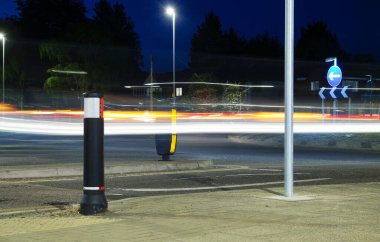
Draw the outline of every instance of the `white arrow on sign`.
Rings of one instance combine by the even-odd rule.
[[[321,99],[325,99],[325,95],[324,97],[323,93],[325,89],[325,87],[322,87],[319,92],[319,97],[320,95]]]
[[[339,78],[342,76],[339,74],[334,74],[334,72],[330,72],[329,77],[329,78],[332,82],[334,79],[335,78]]]
[[[330,92],[329,92],[331,97],[335,99],[336,97],[334,93],[334,92],[336,89],[336,87],[333,87]]]
[[[341,89],[341,93],[344,98],[348,98],[348,94],[347,96],[346,91],[348,88],[348,86],[344,86],[342,90]]]

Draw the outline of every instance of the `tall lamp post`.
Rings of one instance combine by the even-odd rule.
[[[289,198],[293,197],[294,178],[293,169],[293,155],[294,151],[293,136],[293,126],[294,84],[294,0],[285,0],[285,135],[284,139],[285,143],[285,160],[284,175],[285,191],[285,195]]]
[[[5,101],[5,35],[2,33],[0,33],[0,39],[2,39],[3,52],[2,59],[2,102],[4,105]]]
[[[175,106],[176,97],[175,80],[175,19],[176,15],[175,10],[174,8],[169,6],[169,7],[166,8],[166,13],[167,15],[172,16],[173,34],[173,91],[172,95],[173,101],[173,105]]]

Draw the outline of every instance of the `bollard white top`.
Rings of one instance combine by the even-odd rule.
[[[101,98],[84,98],[84,118],[102,118]]]

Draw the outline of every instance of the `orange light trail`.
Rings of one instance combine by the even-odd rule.
[[[16,110],[12,105],[0,103],[0,111],[14,111]]]
[[[198,112],[194,113],[186,112],[177,112],[176,117],[177,120],[252,120],[274,122],[283,122],[284,118],[284,112]],[[172,114],[171,111],[119,111],[109,110],[104,112],[104,117],[106,121],[127,121],[150,122],[155,122],[166,121],[172,118]],[[11,116],[27,115],[36,118],[43,118],[47,119],[52,118],[76,118],[80,119],[83,118],[83,111],[79,110],[17,110],[9,104],[0,104],[0,110],[4,115]],[[316,113],[294,112],[294,121],[297,122],[317,121],[334,119],[335,120],[380,120],[380,115],[376,114],[370,115],[339,115],[335,116],[328,114],[323,115]]]

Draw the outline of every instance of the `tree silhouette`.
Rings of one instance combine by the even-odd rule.
[[[56,38],[69,30],[73,26],[79,23],[86,21],[86,15],[85,17],[86,9],[82,0],[16,0],[17,8],[19,12],[19,23],[24,37],[35,38],[42,40]]]
[[[231,66],[236,66],[239,68],[232,71],[242,73],[245,71],[241,65],[242,57],[257,57],[278,58],[283,56],[283,47],[277,38],[272,37],[267,33],[255,37],[248,41],[244,38],[240,36],[234,28],[230,28],[224,32],[223,31],[219,17],[215,15],[212,12],[207,15],[202,23],[194,34],[191,42],[190,59],[190,68],[196,73],[210,72],[214,73],[220,77],[223,76],[223,79],[231,73]]]
[[[191,41],[190,58],[190,67],[194,69],[201,68],[210,63],[209,55],[222,54],[223,39],[222,38],[223,34],[219,17],[210,12],[205,18],[204,22],[199,26]]]
[[[42,86],[51,90],[56,87],[60,89],[65,88],[63,82],[69,80],[65,77],[54,72],[46,71],[54,68],[64,70],[83,70],[87,72],[88,86],[93,89],[121,89],[126,80],[134,80],[134,76],[139,73],[142,62],[140,43],[131,18],[127,16],[123,5],[117,2],[111,5],[108,0],[99,0],[95,5],[95,15],[93,19],[89,19],[85,16],[86,10],[82,0],[16,0],[20,17],[16,19],[17,29],[20,29],[21,37],[28,40],[18,44],[18,48],[24,50],[22,54],[30,64],[23,64],[21,68],[25,67],[25,76],[32,77],[37,81],[32,86]],[[71,84],[67,83],[66,88],[70,89]],[[39,81],[45,79],[45,85]],[[71,80],[76,79],[72,76]]]
[[[256,36],[249,41],[247,45],[247,49],[246,51],[247,55],[255,57],[261,57],[278,58],[283,56],[283,47],[279,40],[273,37],[271,37],[268,33],[264,33],[266,34]]]
[[[104,78],[119,87],[127,83],[120,83],[131,78],[139,71],[142,64],[142,57],[139,38],[134,29],[134,24],[131,18],[127,16],[123,5],[118,2],[112,5],[110,4],[108,0],[101,0],[94,6],[95,15],[93,19],[94,26],[101,36],[101,41],[104,45],[97,51],[103,58],[98,58],[100,65],[97,67],[109,73]]]
[[[13,64],[13,67],[21,68],[22,72],[16,70],[13,72],[16,78],[16,73],[20,73],[17,78],[17,83],[22,83],[21,88],[25,86],[41,87],[44,84],[42,80],[46,78],[46,70],[50,67],[51,63],[42,60],[40,54],[40,46],[42,42],[47,41],[58,40],[62,41],[64,36],[74,28],[86,21],[86,10],[82,0],[17,0],[16,2],[19,13],[17,17],[14,18],[16,23],[16,31],[10,35],[9,41],[12,55],[9,61],[15,63],[12,58],[16,59],[17,64]],[[22,78],[25,80],[18,79]]]
[[[214,15],[211,11],[205,18],[204,22],[199,26],[191,41],[191,52],[214,53],[220,53],[222,46],[222,30],[220,20],[218,16]]]
[[[299,58],[313,60],[322,60],[328,57],[334,56],[338,57],[342,59],[347,59],[347,54],[342,50],[338,41],[335,35],[330,31],[325,23],[321,21],[317,21],[308,25],[304,28],[303,26],[301,29],[301,35],[299,40],[296,46],[296,57]]]
[[[231,28],[230,28],[225,32],[224,32],[222,37],[223,41],[222,49],[222,53],[228,55],[237,55],[239,56],[248,54],[245,52],[247,46],[246,40],[238,36],[238,34],[235,29]]]

